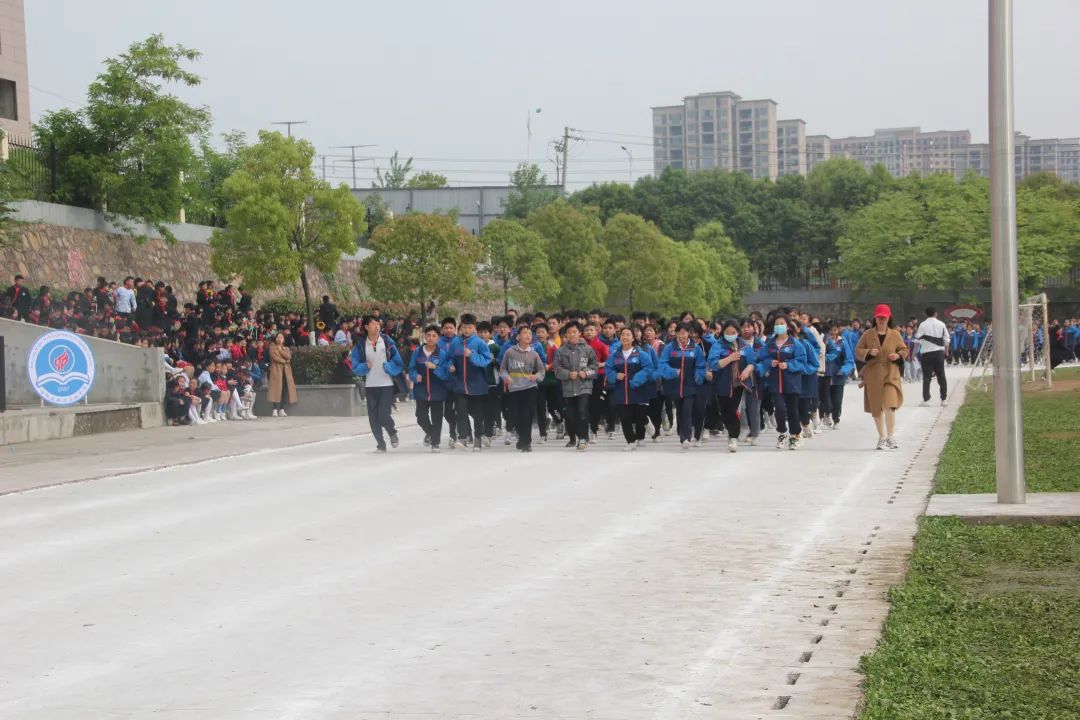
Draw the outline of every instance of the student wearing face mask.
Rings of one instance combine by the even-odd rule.
[[[738,324],[732,319],[723,323],[720,329],[720,338],[713,343],[708,356],[707,365],[713,376],[713,388],[721,419],[728,434],[728,452],[737,452],[741,425],[738,411],[747,382],[751,382],[757,360],[756,354],[751,346],[740,338]]]
[[[757,361],[765,368],[768,389],[773,401],[778,435],[776,449],[797,449],[800,443],[801,427],[799,416],[799,398],[802,393],[803,379],[806,363],[806,350],[802,343],[788,334],[789,319],[785,313],[774,316],[770,337],[758,354]]]

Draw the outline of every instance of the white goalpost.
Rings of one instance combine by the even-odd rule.
[[[1030,373],[1030,382],[1035,382],[1042,378],[1048,388],[1052,387],[1051,346],[1052,339],[1048,337],[1049,320],[1048,299],[1044,292],[1029,298],[1019,305],[1019,321],[1020,345],[1023,350],[1022,358],[1019,358],[1023,373]],[[989,378],[992,374],[994,343],[994,329],[992,325],[988,331],[971,371],[968,384],[984,391],[989,387]]]

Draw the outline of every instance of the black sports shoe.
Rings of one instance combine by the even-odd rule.
[[[570,438],[567,442],[564,447],[567,448],[574,448],[577,446],[577,442],[575,438]]]
[[[386,453],[387,449],[385,445],[380,445],[382,446],[377,446],[376,451],[376,452],[381,453]]]
[[[390,440],[391,446],[395,449],[399,447],[399,439],[398,434],[394,433],[390,435]]]
[[[431,447],[431,443],[430,436],[426,434],[425,435],[423,442],[424,447]]]

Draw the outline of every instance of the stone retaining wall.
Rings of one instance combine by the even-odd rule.
[[[39,223],[21,226],[13,244],[0,250],[0,286],[7,286],[16,272],[26,277],[25,284],[35,290],[41,285],[50,286],[56,298],[69,291],[93,287],[98,276],[119,282],[128,275],[160,279],[172,286],[181,302],[193,299],[200,281],[216,278],[210,266],[211,248],[206,243],[180,241],[172,244],[160,239],[149,239],[140,244],[129,236],[99,231]],[[340,301],[366,298],[366,291],[357,278],[360,262],[355,260],[342,260],[336,273],[326,276],[314,270],[309,277],[316,297],[329,293]],[[295,286],[254,293],[257,301],[288,295],[302,296],[302,288],[297,282]]]

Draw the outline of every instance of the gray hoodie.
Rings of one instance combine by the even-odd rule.
[[[555,376],[562,382],[563,397],[574,397],[592,393],[594,381],[598,374],[598,363],[594,350],[583,340],[575,344],[564,343],[556,353],[554,363]],[[580,374],[577,379],[570,379],[570,371],[584,372],[584,378]]]
[[[546,371],[544,362],[540,360],[539,356],[532,347],[522,349],[519,344],[514,344],[504,353],[500,366],[500,377],[505,381],[509,382],[508,391],[513,392],[535,388],[538,382],[529,378],[534,375],[542,379]]]

